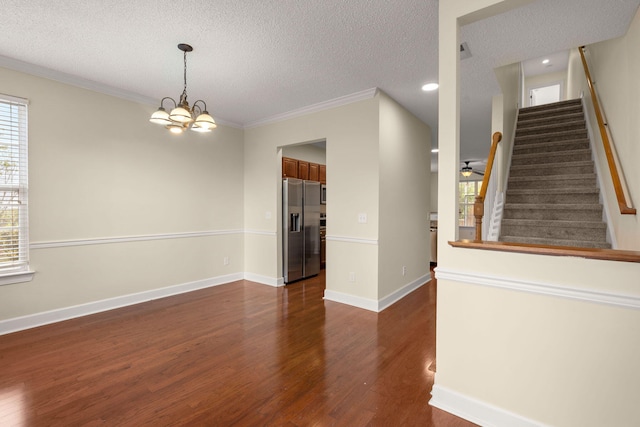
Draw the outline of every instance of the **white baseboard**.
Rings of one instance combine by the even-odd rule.
[[[413,281],[401,288],[397,290],[378,301],[378,312],[382,311],[406,296],[431,280],[431,274],[429,273]]]
[[[325,300],[333,301],[376,312],[378,311],[378,301],[371,299],[360,297],[326,289],[325,288],[324,297]]]
[[[423,285],[430,281],[430,274],[421,277],[413,281],[383,298],[381,300],[377,300],[365,298],[330,290],[325,290],[324,299],[327,300],[341,303],[376,312],[380,312],[406,296]]]
[[[435,384],[431,392],[432,397],[429,404],[452,414],[481,426],[502,427],[545,427],[545,424],[526,418],[498,407]]]
[[[285,285],[283,278],[276,278],[250,273],[244,272],[244,279],[250,281],[258,283],[275,287],[280,287]]]
[[[6,334],[75,318],[123,307],[161,298],[167,297],[196,290],[228,283],[244,279],[242,273],[236,273],[197,281],[136,293],[78,305],[0,321],[0,335]]]

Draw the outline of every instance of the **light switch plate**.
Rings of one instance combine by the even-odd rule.
[[[365,213],[359,213],[358,216],[358,223],[365,224],[367,223],[367,214]]]

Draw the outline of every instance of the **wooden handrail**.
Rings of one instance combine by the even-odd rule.
[[[625,196],[611,146],[611,144],[596,93],[584,52],[585,46],[581,46],[579,50],[594,108],[602,141],[608,164],[617,200],[621,214],[627,214],[636,215],[636,209],[631,207],[627,201]]]
[[[502,138],[502,132],[495,132],[492,137],[492,143],[485,172],[482,183],[479,195],[475,199],[474,207],[475,227],[475,240],[482,240],[482,222],[484,214],[484,201],[492,170],[493,164],[497,150],[497,146]]]

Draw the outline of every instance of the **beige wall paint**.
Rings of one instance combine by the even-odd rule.
[[[438,172],[431,172],[430,175],[430,212],[437,213],[438,211]]]
[[[243,150],[241,130],[221,126],[211,135],[185,135],[174,139],[167,131],[148,122],[152,107],[18,72],[0,68],[0,92],[29,99],[29,124],[30,238],[32,244],[61,241],[209,231],[231,231],[235,234],[177,239],[54,248],[31,249],[31,266],[37,272],[32,282],[0,286],[0,320],[121,296],[243,271],[242,209],[243,197]],[[223,256],[230,257],[231,265],[223,266]]]
[[[378,269],[379,297],[383,298],[410,283],[428,274],[430,254],[429,228],[430,154],[431,143],[430,128],[386,95],[380,94],[380,185],[379,260]],[[406,267],[406,275],[402,273],[402,266]]]
[[[282,278],[280,206],[281,196],[280,147],[325,139],[327,143],[326,153],[328,200],[326,207],[328,220],[327,227],[327,289],[369,299],[377,299],[377,274],[369,274],[369,270],[377,271],[378,259],[377,255],[379,190],[379,97],[369,99],[276,123],[245,130],[245,228],[273,233],[269,235],[247,234],[245,242],[245,268],[247,272],[275,279]],[[367,213],[368,219],[367,224],[358,224],[358,213]],[[265,211],[276,213],[269,221],[265,219]],[[264,257],[265,253],[277,255],[277,262],[272,262],[271,257]],[[356,282],[348,282],[350,272],[355,272]],[[345,239],[349,242],[331,240],[332,237]]]
[[[619,163],[618,169],[624,174],[632,203],[636,209],[640,209],[640,172],[637,166],[640,162],[640,121],[636,119],[640,113],[640,84],[637,79],[640,74],[640,54],[636,48],[640,42],[640,11],[634,18],[627,34],[622,37],[588,46],[588,59],[592,78],[597,81],[598,96],[608,124]],[[640,215],[620,215],[596,119],[579,54],[576,49],[570,56],[571,91],[573,96],[584,93],[586,106],[593,132],[592,137],[601,178],[613,229],[619,249],[640,250]]]
[[[288,157],[310,162],[326,165],[326,149],[310,144],[304,144],[300,145],[296,145],[283,147],[282,154],[284,157]]]
[[[640,367],[636,361],[640,354],[640,310],[491,287],[486,283],[504,283],[517,288],[521,283],[540,283],[546,286],[640,297],[638,286],[640,264],[495,252],[452,248],[446,242],[456,238],[455,218],[459,139],[458,40],[458,21],[467,22],[521,5],[519,1],[490,1],[459,0],[440,3],[439,73],[440,77],[439,108],[439,221],[438,274],[437,363],[436,385],[508,412],[542,423],[571,426],[632,425],[640,418],[640,410],[632,397],[640,395]],[[468,276],[467,283],[442,277],[446,273],[450,276]]]

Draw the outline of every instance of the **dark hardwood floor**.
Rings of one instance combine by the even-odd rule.
[[[323,300],[324,273],[318,277],[278,288],[242,281],[11,334],[0,337],[0,426],[181,426],[474,426],[468,422],[428,405],[433,378],[432,365],[435,355],[435,280],[379,314]]]

